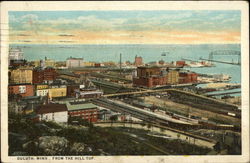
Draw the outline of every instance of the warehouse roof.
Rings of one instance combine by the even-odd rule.
[[[37,113],[40,114],[50,113],[59,112],[67,111],[67,106],[64,104],[49,104],[45,105],[42,105],[38,108]]]
[[[72,103],[67,103],[68,112],[69,111],[82,110],[93,109],[97,108],[97,106],[91,103],[80,103],[76,104]]]

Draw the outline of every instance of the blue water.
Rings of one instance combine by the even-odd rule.
[[[21,47],[23,50],[25,59],[29,60],[29,61],[42,59],[46,56],[51,59],[58,61],[65,61],[69,56],[76,57],[83,57],[85,61],[98,61],[96,62],[110,61],[119,62],[119,56],[122,52],[122,61],[129,61],[133,62],[136,55],[144,57],[143,58],[144,63],[154,61],[158,61],[162,59],[167,62],[181,60],[181,58],[185,58],[197,60],[201,57],[207,59],[210,52],[216,50],[236,50],[240,51],[240,44],[213,44],[191,45],[150,45],[146,44],[142,45],[50,45],[46,44],[40,45],[19,45],[21,44],[16,45],[12,44],[11,47]],[[227,64],[215,63],[217,67],[203,68],[195,68],[189,69],[198,73],[209,73],[207,74],[218,73],[229,74],[232,78],[231,82],[236,83],[241,83],[241,66]],[[237,56],[215,56],[214,59],[231,62],[232,60],[237,63],[238,59]],[[166,52],[166,56],[161,56],[162,52]]]

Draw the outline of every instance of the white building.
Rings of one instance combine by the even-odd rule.
[[[22,49],[15,48],[11,48],[9,51],[9,60],[23,60],[24,59],[23,55],[24,53],[20,50]]]
[[[68,112],[66,104],[46,104],[48,105],[43,105],[38,108],[37,113],[39,117],[39,120],[52,121],[60,123],[67,123],[68,119]]]
[[[84,64],[83,60],[84,62],[83,58],[73,58],[71,57],[67,59],[66,62],[66,67],[70,68],[79,67],[83,67],[84,65]]]
[[[36,92],[36,96],[47,96],[47,95],[49,91],[49,89],[40,89],[42,90],[37,90]]]

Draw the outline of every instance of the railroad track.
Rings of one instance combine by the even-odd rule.
[[[197,135],[192,134],[188,132],[182,131],[174,128],[168,127],[170,124],[175,122],[168,121],[165,119],[161,119],[160,117],[156,117],[152,115],[149,115],[145,113],[135,110],[132,108],[131,108],[124,106],[118,104],[106,99],[92,99],[91,101],[95,104],[100,106],[108,108],[114,111],[123,112],[130,114],[137,118],[150,123],[155,126],[163,128],[171,131],[185,135],[191,137],[198,139],[199,139],[212,143],[216,143],[216,141],[208,138]],[[198,126],[186,123],[183,123],[179,125]],[[177,122],[176,120],[175,123]]]

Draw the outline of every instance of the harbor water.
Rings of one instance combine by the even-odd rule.
[[[82,57],[86,61],[103,62],[108,61],[119,62],[120,52],[122,55],[122,62],[128,61],[133,62],[136,55],[142,57],[144,63],[152,62],[162,60],[169,62],[181,60],[185,58],[193,60],[198,60],[202,57],[203,58],[208,59],[210,52],[218,50],[236,50],[240,52],[241,48],[240,44],[210,44],[188,45],[177,44],[173,45],[167,45],[137,44],[115,45],[109,45],[111,44],[103,45],[73,45],[65,45],[39,44],[13,44],[9,47],[21,48],[23,50],[25,59],[29,61],[44,59],[45,57],[59,61],[65,61],[69,56],[76,57]],[[241,66],[237,65],[226,64],[220,63],[215,63],[215,67],[191,68],[186,69],[199,73],[210,74],[227,74],[231,76],[231,83],[241,83]],[[212,59],[217,60],[231,62],[238,62],[238,56],[228,55],[230,56],[221,55],[217,55]],[[163,52],[167,55],[162,55]]]

